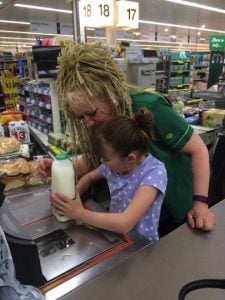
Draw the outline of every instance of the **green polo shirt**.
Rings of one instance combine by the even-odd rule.
[[[134,114],[140,107],[146,107],[153,113],[154,119],[154,126],[155,140],[149,146],[149,152],[154,156],[163,162],[164,162],[167,170],[168,180],[168,184],[164,201],[165,211],[165,216],[161,216],[161,220],[166,219],[166,215],[168,214],[178,222],[184,221],[186,215],[192,206],[192,176],[189,157],[180,153],[179,151],[187,142],[191,137],[193,133],[193,128],[190,126],[179,116],[173,110],[170,103],[161,94],[153,92],[143,92],[132,89],[130,89],[130,94],[132,101],[132,107]]]

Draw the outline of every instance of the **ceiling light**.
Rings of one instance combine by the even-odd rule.
[[[26,42],[18,42],[14,41],[10,42],[6,41],[1,41],[0,44],[2,43],[7,44],[22,44],[26,43],[28,45],[33,45],[36,43]]]
[[[225,33],[225,31],[212,29],[207,28],[203,28],[191,26],[183,25],[174,24],[158,22],[151,21],[139,20],[139,23],[142,23],[155,25],[166,26],[179,28],[186,29],[199,30],[208,32],[221,33]]]
[[[167,32],[168,32],[168,28],[165,28],[164,31]]]
[[[210,6],[197,3],[195,3],[190,1],[180,0],[165,0],[165,1],[174,3],[188,6],[193,7],[199,8],[202,9],[216,12],[221,13],[225,13],[225,10],[223,9],[218,8]]]
[[[141,40],[130,39],[124,38],[120,38],[122,39],[115,39],[118,41],[127,41],[131,42],[146,43],[162,44],[180,44],[179,42],[165,41],[160,41],[144,40],[143,39]],[[182,43],[186,45],[191,45],[196,46],[196,44],[197,43]],[[197,45],[202,45],[200,46],[204,45],[205,47],[205,44],[202,44],[198,43]]]
[[[4,20],[0,20],[0,23],[7,23],[18,24],[29,25],[32,23],[28,22],[18,21]]]
[[[72,14],[72,10],[57,9],[49,7],[37,6],[29,5],[18,3],[14,4],[14,6],[18,7],[27,8],[40,10],[51,11],[65,13]]]
[[[0,39],[4,39],[15,40],[31,40],[36,41],[36,39],[34,38],[28,38],[14,37],[4,37],[0,36]]]
[[[0,2],[0,5],[4,3],[2,2]]]
[[[66,35],[60,34],[44,33],[34,32],[20,31],[16,31],[4,30],[0,30],[0,32],[5,33],[13,33],[22,34],[31,35],[46,36],[52,36],[56,37],[54,36],[63,37],[73,37],[73,35]]]
[[[25,45],[11,44],[0,44],[0,47],[18,47],[31,48],[32,46],[33,45],[28,46],[30,45]]]
[[[91,36],[87,36],[88,39],[101,40],[105,40],[108,38],[104,37]]]

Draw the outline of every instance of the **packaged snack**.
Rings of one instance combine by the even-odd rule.
[[[25,176],[26,185],[29,186],[40,185],[45,183],[40,176],[38,170],[38,161],[30,161],[28,162],[30,170],[29,174]]]
[[[19,158],[15,159],[11,159],[3,161],[1,161],[0,166],[0,175],[3,176],[14,176],[23,174],[27,174],[30,172],[30,168],[28,162],[23,158]]]
[[[22,120],[23,116],[23,114],[19,112],[10,111],[6,111],[0,114],[0,125],[8,125],[9,122],[13,121],[17,121]]]
[[[20,143],[17,139],[13,138],[5,137],[0,137],[0,155],[3,155],[15,152],[18,152],[20,149]]]
[[[5,184],[4,192],[5,190],[5,192],[11,190],[21,187],[25,185],[25,178],[22,176],[17,176],[13,177],[9,177],[1,178],[1,182],[4,184]]]

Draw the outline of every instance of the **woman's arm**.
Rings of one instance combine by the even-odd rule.
[[[208,197],[209,180],[210,174],[209,159],[208,150],[207,148],[199,136],[195,132],[190,139],[182,149],[181,148],[181,153],[186,154],[190,157],[191,161],[191,166],[193,178],[193,195],[202,195]],[[191,210],[188,214],[188,221],[189,225],[193,228],[201,228],[205,230],[209,230],[213,229],[215,221],[215,215],[211,213],[208,209],[208,205],[200,201],[194,201],[193,206]]]

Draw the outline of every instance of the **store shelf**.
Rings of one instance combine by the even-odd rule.
[[[20,85],[19,91],[20,99],[20,109],[30,115],[30,119],[28,120],[28,124],[38,130],[46,134],[50,132],[61,132],[61,127],[58,98],[55,93],[56,88],[54,80],[47,82],[39,82],[33,81],[29,83],[25,83],[24,85]]]

